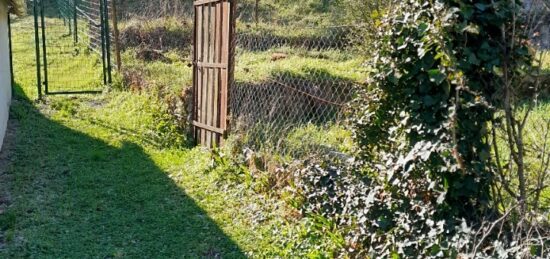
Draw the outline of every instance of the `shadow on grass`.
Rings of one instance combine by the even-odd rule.
[[[269,149],[301,152],[299,149],[287,148],[288,137],[296,130],[311,125],[317,126],[319,131],[322,127],[331,126],[343,121],[346,113],[347,105],[352,99],[357,88],[357,83],[349,79],[335,75],[329,71],[322,69],[305,68],[299,73],[285,70],[272,72],[268,79],[261,82],[250,83],[236,82],[231,90],[230,99],[233,128],[238,132],[246,132],[245,144],[257,150],[264,148]],[[307,142],[308,148],[303,153],[315,151],[333,151],[333,149]]]
[[[323,69],[304,68],[301,75],[291,71],[274,71],[267,80],[257,83],[246,83],[236,82],[231,91],[231,111],[237,122],[247,125],[254,125],[258,123],[263,123],[276,125],[283,127],[307,123],[312,123],[316,125],[322,125],[340,119],[344,113],[347,103],[352,100],[357,84],[349,79],[337,76]]]
[[[5,214],[0,216],[0,227],[5,233],[6,247],[0,251],[0,258],[38,257],[59,258],[86,258],[90,257],[107,258],[122,257],[157,258],[161,257],[172,258],[180,257],[201,258],[239,258],[245,256],[240,249],[192,199],[185,194],[148,156],[138,145],[127,142],[118,147],[111,146],[104,142],[61,125],[43,116],[21,93],[21,88],[16,86],[17,95],[12,108],[12,118],[19,121],[14,159],[8,173],[16,179],[12,185],[13,205]]]
[[[283,31],[276,31],[271,28],[248,28],[244,30],[236,35],[237,46],[250,51],[266,51],[273,48],[278,48],[286,46],[293,48],[302,48],[308,50],[343,50],[352,45],[351,41],[353,29],[352,27],[341,27],[323,28],[311,28],[307,29],[303,28],[298,29],[294,28],[287,28]],[[290,31],[295,33],[287,33]],[[296,34],[297,31],[301,33]]]

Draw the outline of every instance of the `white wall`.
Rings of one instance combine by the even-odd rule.
[[[9,39],[8,35],[7,12],[7,8],[4,1],[0,1],[0,148],[1,150],[4,137],[8,119],[9,113],[9,107],[11,99],[11,79],[9,59]]]

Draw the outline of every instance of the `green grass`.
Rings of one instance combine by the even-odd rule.
[[[546,211],[550,210],[550,188],[548,188],[550,181],[547,177],[542,176],[549,173],[545,171],[545,163],[549,158],[548,150],[544,151],[545,147],[547,150],[550,142],[550,100],[538,102],[539,103],[530,113],[523,132],[523,141],[525,150],[524,163],[525,173],[527,186],[534,188],[538,181],[543,181],[543,186],[546,186],[542,192],[539,202],[539,211]],[[511,171],[507,168],[510,163],[510,150],[504,139],[505,132],[502,129],[497,132],[498,137],[497,142],[500,157],[501,165],[505,165],[503,169],[505,174],[510,182],[512,190],[519,190],[518,184],[515,163]],[[527,107],[523,107],[518,110],[518,117],[523,118]],[[533,192],[529,191],[529,202],[533,203],[534,199]],[[506,193],[504,193],[505,199],[512,200]]]
[[[525,159],[525,164],[529,186],[537,186],[536,182],[538,178],[544,170],[543,161],[548,161],[550,157],[547,150],[543,154],[542,149],[550,143],[550,100],[541,103],[534,109],[527,122],[524,137],[524,141],[527,146],[527,156]],[[542,193],[541,203],[540,206],[543,211],[550,211],[550,188],[548,187],[550,184],[550,179],[547,177],[542,180],[545,184],[546,188]],[[543,159],[544,155],[547,158]]]
[[[144,61],[136,58],[138,49],[130,49],[122,53],[122,58],[125,70],[134,73],[140,76],[146,88],[150,88],[150,90],[157,91],[161,90],[168,94],[179,94],[184,89],[192,85],[192,68],[188,67],[190,61],[182,58],[186,54],[173,50],[163,54],[170,62],[156,61]]]
[[[79,43],[74,43],[73,36],[69,34],[69,28],[65,26],[61,20],[54,18],[46,18],[46,43],[48,78],[49,92],[72,91],[101,90],[103,79],[101,55],[87,48],[89,42],[83,35]],[[35,70],[35,56],[34,31],[28,29],[33,27],[33,21],[32,17],[27,17],[17,21],[13,25],[13,42],[18,44],[13,44],[14,52],[20,53],[25,52],[29,54],[27,58],[15,64],[15,71]],[[80,30],[81,35],[87,33],[86,27]],[[41,57],[41,65],[44,66],[44,61]],[[31,75],[37,72],[26,71]],[[43,52],[42,42],[39,50]],[[42,80],[44,80],[44,73],[42,73]]]
[[[146,93],[139,94],[117,91],[91,96],[47,96],[43,102],[35,102],[37,96],[32,33],[32,23],[27,19],[14,22],[14,54],[17,85],[11,115],[18,123],[16,144],[11,165],[7,173],[14,182],[2,183],[2,188],[8,188],[12,198],[10,209],[0,216],[0,230],[6,244],[0,250],[0,258],[36,257],[40,258],[117,257],[141,258],[178,257],[192,258],[209,257],[239,258],[249,254],[259,257],[304,254],[317,250],[306,238],[309,232],[306,224],[290,224],[284,219],[286,212],[281,201],[275,201],[255,193],[245,185],[219,181],[224,172],[210,173],[211,154],[199,148],[158,147],[159,113],[164,107],[156,98]],[[165,75],[178,71],[173,69]],[[163,64],[148,64],[152,67]]]
[[[287,73],[315,80],[326,78],[326,77],[343,81],[360,82],[365,79],[365,74],[361,65],[364,60],[348,52],[336,50],[314,51],[309,51],[301,49],[292,49],[287,47],[285,48],[277,48],[266,51],[247,51],[241,50],[237,52],[235,78],[238,83],[256,83],[266,81],[271,79],[279,73]],[[283,54],[287,57],[273,62],[272,55],[277,53]]]

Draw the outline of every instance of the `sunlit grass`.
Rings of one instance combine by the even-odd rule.
[[[181,93],[182,90],[192,85],[192,68],[187,65],[192,61],[181,57],[185,54],[178,51],[170,51],[163,54],[169,61],[146,61],[136,58],[138,49],[130,49],[122,53],[122,57],[124,66],[124,70],[133,73],[142,78],[143,82],[142,83],[147,87],[154,91],[162,90],[167,93]]]
[[[317,51],[309,51],[301,49],[279,48],[266,51],[249,51],[241,50],[237,51],[236,62],[235,78],[237,82],[250,83],[266,81],[281,72],[289,73],[307,78],[316,79],[323,79],[323,76],[356,82],[360,82],[365,79],[365,72],[361,65],[364,60],[352,54],[337,50]]]
[[[522,138],[525,150],[524,165],[527,186],[538,186],[538,181],[542,181],[543,190],[539,205],[541,210],[546,210],[550,209],[550,179],[541,175],[548,174],[546,164],[550,157],[548,147],[550,143],[550,101],[546,100],[541,102],[530,112],[523,131]],[[501,168],[507,176],[512,190],[519,190],[519,185],[517,171],[517,167],[511,159],[509,144],[506,142],[504,129],[500,129],[497,133],[497,143]],[[528,110],[526,105],[517,111],[518,118],[523,118]],[[530,191],[531,195],[529,195],[530,202],[534,202],[534,192]],[[503,193],[506,199],[513,200],[505,193]]]
[[[69,34],[69,28],[63,24],[61,20],[54,18],[46,18],[46,40],[48,88],[50,92],[69,91],[90,91],[103,89],[103,67],[100,54],[95,51],[88,48],[89,41],[85,35],[81,35],[81,39],[79,43],[75,43],[73,36]],[[21,62],[15,64],[14,68],[16,80],[19,74],[36,74],[36,66],[35,37],[33,29],[34,24],[33,17],[26,17],[15,20],[13,24],[13,48],[14,54]],[[40,59],[41,67],[41,80],[45,82],[44,63],[43,55]],[[43,54],[43,47],[40,32],[40,50]],[[82,34],[87,33],[86,29],[82,29],[78,32]],[[36,88],[37,83],[35,80],[34,84]],[[27,79],[22,77],[22,81]]]
[[[59,258],[98,257],[104,258],[123,257],[187,257],[191,258],[212,257],[241,258],[244,252],[254,252],[259,255],[273,253],[279,249],[274,243],[274,230],[288,232],[295,227],[281,222],[283,207],[256,194],[242,185],[221,183],[215,175],[207,173],[211,166],[211,155],[200,148],[158,147],[157,139],[150,137],[158,134],[163,105],[154,93],[137,93],[114,90],[97,95],[46,96],[42,102],[33,102],[37,98],[33,24],[30,18],[14,21],[14,61],[16,76],[16,99],[12,107],[12,117],[19,122],[17,145],[10,172],[16,180],[9,185],[13,199],[10,209],[0,217],[0,230],[6,239],[0,253],[0,258],[43,257]],[[132,60],[133,55],[129,52],[124,55],[128,66],[145,67],[150,81],[168,87],[180,87],[191,79],[184,74],[188,70],[185,61],[178,61],[179,53],[166,53],[173,62],[169,65],[161,62],[145,62]],[[79,65],[68,61],[68,65],[57,68],[75,68],[58,77],[50,76],[59,82],[80,76]]]

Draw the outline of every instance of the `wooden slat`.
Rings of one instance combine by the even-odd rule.
[[[230,50],[229,45],[231,44],[230,39],[230,16],[231,4],[228,2],[223,2],[222,6],[223,10],[222,25],[222,42],[221,63],[225,63],[228,64],[229,60],[229,52]],[[229,70],[222,70],[221,73],[222,78],[221,82],[220,97],[220,128],[227,129],[228,96],[229,76]]]
[[[209,53],[207,62],[211,63],[215,63],[215,50],[214,46],[215,42],[215,29],[216,21],[215,17],[216,13],[216,8],[214,3],[209,3],[210,16],[208,17],[209,21],[209,25],[208,29],[209,33],[209,43],[207,47]],[[214,108],[213,97],[215,93],[214,90],[216,83],[214,76],[216,69],[210,68],[208,71],[208,81],[209,79],[208,88],[208,93],[206,101],[207,115],[205,123],[208,125],[213,126],[213,112]],[[207,135],[206,146],[208,147],[212,147],[212,140],[215,134],[209,131]]]
[[[201,71],[203,78],[203,83],[201,86],[202,95],[201,102],[201,116],[198,122],[205,124],[207,123],[206,119],[207,115],[207,105],[208,85],[209,81],[208,74],[208,69],[203,68]],[[203,54],[202,62],[208,62],[209,54],[208,50],[209,40],[209,18],[210,8],[207,6],[205,6],[203,16],[203,41],[201,47]],[[207,132],[201,129],[201,143],[206,144],[207,136]]]
[[[194,6],[206,5],[207,4],[219,2],[226,1],[224,0],[199,0],[194,2]]]
[[[215,20],[216,18],[215,29],[215,40],[214,44],[215,58],[214,62],[219,63],[221,60],[221,37],[222,39],[221,30],[223,25],[222,22],[222,3],[216,3],[216,13]],[[219,128],[220,126],[219,116],[220,112],[219,102],[220,96],[220,79],[221,81],[220,73],[221,69],[215,69],[214,79],[215,83],[214,87],[213,104],[214,105],[213,110],[213,123],[212,125]],[[222,137],[218,133],[215,137],[214,141],[216,145],[219,145],[220,141]]]
[[[204,130],[217,133],[222,135],[225,134],[225,130],[208,125],[195,121],[192,122],[193,126],[194,126],[201,129],[202,130]]]
[[[196,15],[195,26],[196,30],[194,51],[195,55],[195,61],[197,62],[202,60],[203,58],[202,48],[203,44],[203,6],[196,6]],[[202,106],[201,102],[202,98],[202,92],[203,78],[201,69],[196,66],[194,68],[195,72],[196,82],[194,86],[194,120],[199,121],[201,118],[202,110]],[[202,138],[202,132],[199,128],[194,130],[195,139],[200,142]]]
[[[214,63],[202,62],[198,62],[197,61],[196,66],[200,67],[209,68],[214,68],[227,69],[227,64],[225,63]],[[219,37],[218,35],[217,37]]]

